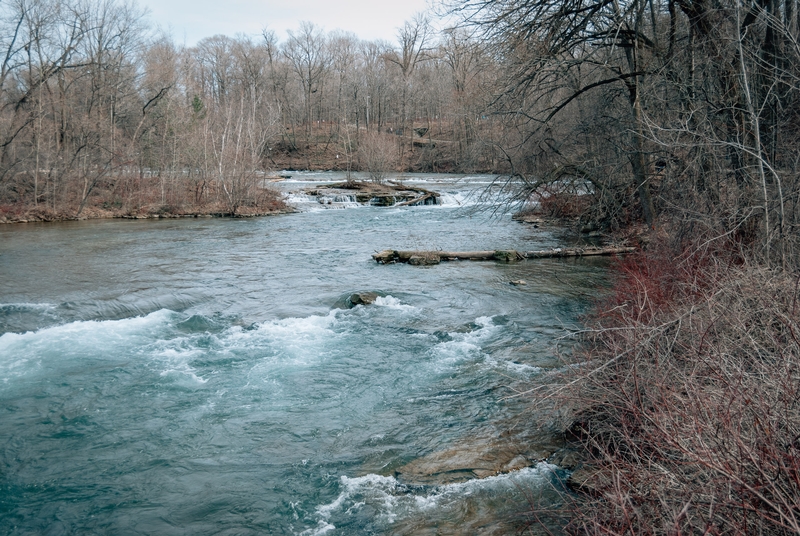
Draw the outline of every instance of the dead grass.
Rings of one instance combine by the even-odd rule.
[[[41,203],[38,208],[20,203],[0,205],[0,223],[31,222],[45,222],[81,219],[134,218],[164,218],[205,215],[230,216],[230,206],[220,199],[220,195],[210,187],[206,187],[206,194],[201,201],[195,201],[194,191],[182,189],[178,192],[170,192],[169,196],[163,196],[157,180],[140,181],[134,193],[124,191],[125,181],[121,181],[114,187],[97,187],[84,208],[79,214],[77,196],[72,196],[72,202],[64,202],[59,204],[56,210]],[[291,211],[277,191],[267,188],[258,188],[253,196],[237,206],[235,216],[242,217],[284,213]]]

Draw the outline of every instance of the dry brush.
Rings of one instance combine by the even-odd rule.
[[[619,264],[620,276],[610,297],[589,325],[586,362],[567,373],[554,395],[572,413],[569,435],[584,445],[586,460],[572,484],[580,491],[570,528],[573,532],[657,534],[711,533],[716,534],[800,534],[800,307],[797,275],[749,264],[730,252],[699,252],[695,249],[673,259],[665,252],[629,258]]]

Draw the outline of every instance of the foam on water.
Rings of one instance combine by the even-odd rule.
[[[13,312],[29,310],[35,310],[39,311],[44,310],[53,310],[57,305],[46,303],[0,303],[0,312]]]
[[[489,496],[500,493],[522,493],[538,490],[552,483],[557,466],[541,461],[535,466],[504,474],[452,484],[433,486],[409,486],[390,476],[371,474],[353,478],[342,476],[339,483],[340,492],[332,502],[318,506],[315,512],[317,525],[298,533],[302,536],[317,536],[335,531],[338,525],[344,526],[362,510],[371,509],[371,515],[384,530],[389,530],[390,526],[403,519],[413,519],[434,510],[441,513],[462,503],[465,497],[472,497],[478,500],[484,495]]]
[[[482,357],[486,356],[482,349],[482,344],[503,328],[494,324],[493,318],[486,316],[475,318],[473,329],[466,332],[457,331],[448,333],[448,339],[437,344],[431,350],[438,368],[449,368],[466,359]]]
[[[160,376],[169,377],[177,377],[177,382],[186,386],[190,386],[193,384],[201,385],[205,384],[208,380],[197,375],[197,371],[184,362],[184,363],[179,364],[174,368],[168,369],[162,372]]]
[[[521,375],[533,375],[538,374],[542,372],[542,368],[535,366],[523,363],[518,363],[513,361],[503,360],[499,364],[507,369],[511,372]]]
[[[301,361],[324,354],[326,350],[337,337],[333,329],[337,322],[337,317],[341,311],[333,310],[326,315],[313,315],[302,318],[289,318],[270,321],[261,324],[254,330],[243,330],[239,329],[232,331],[227,340],[231,344],[244,347],[263,346],[265,343],[277,349],[281,357],[287,357],[294,360]]]
[[[318,203],[315,196],[310,196],[306,194],[298,192],[289,192],[284,194],[284,200],[293,207],[304,212],[312,212],[324,210],[331,208],[332,207]]]
[[[340,194],[336,195],[318,195],[316,199],[317,203],[330,206],[340,206],[344,208],[350,208],[359,207],[360,205],[355,195],[351,194]]]
[[[404,312],[411,312],[418,311],[418,308],[412,305],[402,303],[401,300],[390,295],[385,296],[378,296],[374,303],[377,306]]]
[[[358,208],[362,206],[356,199],[355,195],[342,194],[336,195],[311,195],[298,191],[284,193],[284,198],[286,202],[298,209],[305,212],[310,212],[333,209],[339,209]]]
[[[8,382],[9,378],[22,375],[39,367],[42,362],[46,361],[51,365],[59,365],[76,358],[112,359],[124,352],[109,352],[109,348],[129,348],[133,346],[146,344],[175,317],[175,313],[168,310],[159,310],[148,315],[119,320],[91,321],[78,321],[24,333],[6,333],[0,336],[0,381]]]
[[[279,319],[258,324],[245,328],[237,325],[229,327],[218,333],[203,332],[161,339],[150,345],[148,352],[161,369],[161,377],[174,378],[181,382],[189,381],[202,385],[208,381],[207,374],[215,374],[218,368],[223,367],[232,362],[253,362],[252,369],[256,374],[267,374],[276,367],[302,367],[324,358],[337,339],[337,334],[331,329],[339,312],[335,310],[326,315],[313,315],[308,317]],[[193,363],[198,360],[206,363],[207,373],[201,374]],[[203,324],[196,318],[193,323]]]
[[[0,336],[0,383],[40,368],[45,361],[50,366],[65,366],[76,360],[99,359],[106,361],[116,359],[127,359],[133,356],[145,357],[157,367],[161,376],[203,385],[207,381],[192,364],[195,360],[209,356],[230,357],[259,355],[268,362],[301,365],[324,357],[337,336],[332,328],[340,311],[334,310],[326,315],[281,319],[265,322],[250,329],[235,326],[224,328],[221,333],[210,333],[208,329],[187,335],[176,331],[188,325],[199,325],[214,329],[214,321],[193,316],[187,319],[179,313],[163,309],[146,315],[118,320],[92,321],[78,321],[25,333],[6,333]]]

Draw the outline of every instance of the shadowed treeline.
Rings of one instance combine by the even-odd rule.
[[[564,370],[546,376],[519,394],[554,411],[564,435],[584,458],[567,484],[581,493],[565,497],[565,508],[554,513],[575,534],[797,534],[800,530],[800,343],[798,339],[798,226],[800,215],[800,150],[798,100],[800,93],[800,16],[796,0],[721,1],[651,0],[471,0],[450,5],[466,26],[491,43],[502,67],[490,109],[503,120],[503,147],[513,171],[509,185],[522,201],[541,201],[531,209],[579,219],[587,229],[628,231],[640,225],[642,251],[615,264],[613,286],[586,321],[583,351],[565,360]],[[534,521],[551,514],[533,510]]]

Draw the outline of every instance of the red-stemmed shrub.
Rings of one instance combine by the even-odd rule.
[[[676,249],[665,243],[653,243],[647,251],[621,259],[616,265],[614,286],[587,322],[586,343],[580,366],[572,366],[552,392],[571,413],[571,436],[582,444],[585,460],[572,482],[584,492],[576,496],[569,530],[576,533],[633,534],[800,534],[800,304],[798,300],[798,276],[745,262],[734,247],[710,249],[705,243]]]

